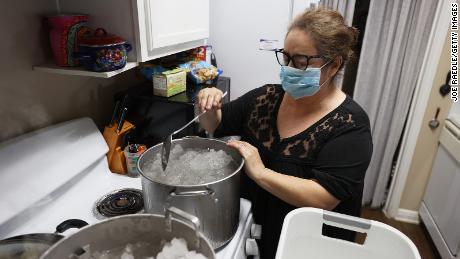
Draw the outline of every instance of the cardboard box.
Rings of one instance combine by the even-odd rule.
[[[153,81],[154,95],[160,96],[167,97],[178,94],[186,90],[186,72],[178,67],[177,69],[169,70],[153,76]]]

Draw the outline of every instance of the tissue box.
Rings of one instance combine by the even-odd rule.
[[[178,94],[186,90],[186,72],[182,69],[178,68],[176,69],[170,70],[157,74],[153,76],[153,83],[154,95],[166,97],[169,97],[173,95]]]

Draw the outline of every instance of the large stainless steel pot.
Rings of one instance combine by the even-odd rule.
[[[160,252],[165,241],[169,241],[173,238],[184,238],[187,242],[189,250],[194,250],[210,259],[215,259],[215,254],[212,247],[208,241],[199,230],[200,220],[194,216],[184,212],[179,209],[171,207],[166,212],[165,216],[161,215],[141,214],[127,215],[110,218],[93,225],[86,226],[79,231],[69,236],[64,238],[55,244],[42,255],[39,259],[62,259],[66,258],[79,259],[91,258],[91,253],[112,250],[110,251],[123,249],[128,244],[134,244],[140,242],[149,244],[147,251],[143,251],[149,256],[155,256]],[[182,219],[181,220],[172,218],[173,215]],[[184,220],[191,223],[185,223]]]
[[[139,171],[142,176],[142,185],[144,200],[144,208],[147,213],[162,214],[168,206],[173,206],[181,209],[198,217],[202,223],[201,230],[211,243],[212,247],[216,249],[222,246],[232,239],[238,227],[240,206],[239,191],[240,171],[245,161],[238,152],[232,148],[228,147],[225,142],[218,140],[194,137],[187,137],[173,140],[172,145],[180,144],[184,149],[191,148],[222,150],[231,155],[238,165],[234,172],[217,181],[198,185],[172,185],[158,181],[144,171],[146,162],[154,158],[156,154],[161,152],[162,144],[159,144],[147,150],[140,158],[138,162],[138,167]]]

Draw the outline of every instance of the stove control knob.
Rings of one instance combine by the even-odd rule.
[[[257,224],[252,224],[251,226],[250,233],[251,237],[255,239],[260,239],[261,237],[262,230],[262,226]]]
[[[257,243],[255,239],[248,238],[246,241],[245,246],[246,257],[247,256],[253,256],[258,257],[259,253],[259,249]]]

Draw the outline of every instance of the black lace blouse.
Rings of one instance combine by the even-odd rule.
[[[222,107],[222,121],[216,132],[216,136],[229,135],[240,135],[242,139],[257,147],[262,160],[265,166],[277,172],[306,179],[314,179],[341,202],[333,211],[354,216],[360,215],[364,178],[372,153],[372,141],[368,117],[361,107],[348,96],[343,103],[304,131],[292,137],[281,139],[277,129],[277,115],[284,93],[281,85],[266,85],[251,91]],[[261,252],[261,258],[274,258],[284,218],[295,207],[285,202],[261,188],[246,175],[242,173],[242,196],[252,201],[255,222],[262,225],[262,239],[258,241]],[[354,233],[325,226],[323,230],[323,235],[349,240],[354,240]]]

